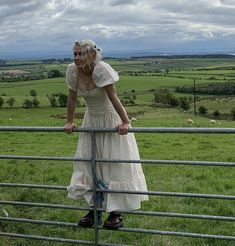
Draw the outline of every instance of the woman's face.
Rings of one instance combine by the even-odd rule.
[[[84,63],[84,55],[82,54],[82,50],[80,46],[75,46],[73,52],[74,63],[75,63],[77,67],[82,67]]]

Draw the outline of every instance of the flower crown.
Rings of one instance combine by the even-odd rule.
[[[85,46],[88,45],[92,47],[92,48],[98,52],[101,52],[101,50],[94,41],[87,39],[80,41],[75,41],[75,45]]]

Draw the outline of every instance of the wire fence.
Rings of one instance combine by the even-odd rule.
[[[235,200],[235,196],[231,195],[210,194],[187,193],[152,191],[145,192],[126,190],[118,190],[102,189],[97,185],[96,164],[102,162],[123,163],[123,165],[130,163],[138,163],[156,165],[174,165],[178,166],[182,165],[199,166],[207,167],[208,166],[235,167],[235,162],[221,162],[178,160],[114,160],[100,159],[96,158],[96,148],[95,137],[97,133],[112,132],[116,132],[116,129],[76,128],[73,132],[88,132],[91,136],[91,143],[92,155],[90,159],[82,158],[63,157],[43,156],[30,156],[8,155],[0,155],[0,160],[43,160],[47,161],[51,160],[56,161],[89,161],[92,167],[93,183],[93,189],[89,191],[93,192],[95,221],[93,228],[94,232],[94,239],[93,241],[51,237],[47,237],[38,235],[34,235],[20,234],[0,231],[0,236],[12,238],[22,238],[55,242],[70,244],[99,245],[108,245],[112,246],[124,244],[102,243],[99,239],[99,234],[101,230],[107,230],[98,224],[98,212],[105,210],[98,204],[98,194],[103,193],[135,194],[155,196],[172,197],[200,198],[207,199]],[[149,133],[185,133],[228,134],[235,134],[235,128],[176,128],[172,127],[166,128],[158,127],[160,128],[131,128],[128,132]],[[229,216],[224,216],[197,214],[174,213],[170,212],[144,211],[122,210],[118,210],[118,212],[125,214],[179,218],[186,218],[204,220],[211,220],[235,222],[235,217]],[[149,234],[186,237],[235,241],[235,236],[216,235],[187,232],[166,231],[137,228],[127,228],[123,227],[116,231],[129,233],[131,232]],[[51,208],[74,210],[81,210],[90,211],[92,208],[58,204],[0,200],[0,205],[24,206],[28,207]],[[0,221],[25,223],[56,226],[74,228],[78,228],[78,224],[59,221],[53,221],[37,220],[22,218],[14,218],[6,216],[0,216]],[[0,132],[64,132],[64,129],[60,127],[19,127],[1,126]],[[67,191],[67,186],[58,186],[39,184],[31,184],[5,183],[1,182],[0,187],[15,188],[45,189],[50,190],[58,190]]]

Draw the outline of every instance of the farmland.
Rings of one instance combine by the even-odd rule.
[[[183,87],[192,86],[195,79],[196,85],[205,85],[215,83],[235,82],[235,58],[230,57],[178,58],[160,58],[105,59],[120,73],[120,81],[115,85],[120,98],[135,94],[134,104],[125,106],[129,114],[136,113],[137,121],[132,122],[133,127],[215,127],[210,122],[209,115],[198,115],[198,108],[203,105],[207,108],[211,118],[216,110],[223,114],[229,114],[235,106],[235,95],[223,95],[197,94],[197,115],[193,114],[193,104],[191,100],[189,109],[185,110],[178,106],[160,105],[154,103],[154,90],[167,89],[177,98],[194,96],[191,94],[175,92],[176,87]],[[15,103],[11,109],[5,102],[0,110],[0,126],[64,126],[65,120],[62,116],[66,114],[66,107],[51,107],[47,94],[62,93],[68,94],[64,77],[57,77],[26,81],[0,82],[0,95],[6,102],[9,97],[15,97]],[[194,160],[235,162],[234,148],[235,144],[235,136],[231,134],[157,134],[137,133],[136,137],[142,159],[177,160]],[[235,195],[235,182],[233,169],[229,167],[208,167],[175,165],[157,165],[143,164],[149,191],[163,191],[214,194]],[[77,134],[67,135],[60,133],[12,133],[0,132],[0,155],[72,156],[76,150]],[[0,182],[58,185],[67,186],[72,172],[72,162],[0,160]],[[226,235],[234,235],[235,228],[232,222],[215,221],[180,218],[155,217],[131,215],[124,215],[125,227],[172,231],[177,231]],[[150,201],[143,203],[142,210],[149,211],[186,213],[191,214],[204,214],[224,216],[234,216],[234,202],[211,199],[205,199],[162,197],[151,196]],[[221,240],[189,238],[102,231],[100,241],[136,245],[146,245],[175,246],[188,245],[233,246],[232,242]],[[65,227],[11,223],[0,221],[0,231],[8,231],[17,233],[92,240],[94,235],[91,229],[73,229]],[[0,188],[1,200],[9,200],[35,202],[63,204],[85,206],[84,201],[72,201],[68,199],[65,191],[39,190],[16,188]],[[51,209],[31,207],[3,205],[11,217],[61,221],[76,223],[83,214],[75,210]],[[52,69],[65,73],[67,64],[49,64],[36,61],[31,61],[25,65],[24,62],[11,63],[0,68],[2,70],[21,70],[33,74],[41,73],[45,76]],[[2,238],[0,245],[55,245],[52,243],[45,243],[30,240]],[[36,108],[23,108],[22,104],[25,98],[32,98],[29,92],[34,89],[41,104]],[[220,123],[216,127],[235,127],[234,121],[230,118],[215,118]],[[84,112],[85,106],[80,106],[75,110],[80,113]],[[194,121],[193,126],[186,122],[188,117]],[[75,121],[79,126],[82,120],[79,116]]]

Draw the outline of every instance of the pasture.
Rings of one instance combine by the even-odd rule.
[[[129,59],[131,60],[106,59],[120,74],[120,79],[116,84],[117,91],[120,96],[135,89],[136,97],[136,103],[139,105],[150,105],[153,101],[153,90],[161,88],[168,88],[176,97],[191,96],[193,95],[175,92],[175,87],[192,86],[195,78],[196,86],[212,83],[218,83],[222,84],[226,82],[231,82],[235,81],[235,59],[229,58],[181,58],[177,59],[151,58]],[[51,79],[46,79],[5,83],[0,83],[0,93],[6,101],[10,97],[15,97],[15,107],[21,107],[25,98],[29,98],[30,90],[33,89],[37,91],[38,98],[40,102],[40,107],[46,107],[51,105],[46,95],[60,92],[67,93],[67,89],[64,78],[53,78]],[[50,64],[33,61],[26,65],[17,62],[15,68],[11,62],[7,68],[7,65],[0,69],[5,71],[8,69],[20,69],[33,74],[49,72],[52,69],[57,69],[65,74],[67,64]],[[210,103],[204,100],[211,99],[211,95],[203,95],[197,94],[199,105],[202,99],[208,107],[209,112],[215,109]],[[217,109],[224,111],[224,108],[233,108],[232,100],[224,106]],[[130,75],[133,71],[137,71],[136,76]],[[216,97],[223,97],[223,95],[219,95]],[[6,103],[3,107],[8,107]]]
[[[210,76],[216,77],[215,82],[222,83],[230,78],[234,79],[235,71],[227,68],[235,65],[235,61],[227,59],[205,59],[166,60],[147,60],[143,59],[124,61],[110,60],[111,64],[122,70],[132,70],[144,71],[147,63],[151,63],[147,68],[158,69],[170,69],[169,73],[163,72],[150,76],[151,71],[142,76],[133,76],[122,72],[120,79],[116,86],[119,94],[135,89],[137,105],[126,107],[128,113],[141,111],[145,112],[137,116],[137,121],[132,121],[132,126],[139,127],[234,127],[234,121],[219,120],[220,125],[213,125],[208,118],[192,115],[192,108],[186,112],[178,108],[152,108],[153,96],[148,90],[160,88],[169,88],[178,98],[182,95],[173,91],[176,86],[192,85],[192,78],[197,78],[197,83],[206,83],[211,82]],[[61,92],[66,93],[67,89],[63,77],[43,80],[6,83],[0,83],[0,94],[5,93],[4,99],[13,95],[16,99],[15,107],[9,108],[6,104],[0,110],[0,126],[61,126],[65,125],[65,120],[54,115],[66,115],[66,108],[50,107],[46,94]],[[235,144],[235,134],[149,134],[137,133],[136,137],[142,159],[195,160],[235,162],[234,148]],[[144,164],[143,168],[146,176],[149,191],[162,191],[233,195],[235,191],[234,170],[230,167],[209,167],[174,165],[158,165]],[[70,156],[74,156],[78,134],[67,135],[62,133],[48,133],[0,132],[0,155]],[[38,161],[0,160],[0,178],[1,182],[59,185],[65,186],[69,184],[72,168],[72,162]],[[182,218],[153,217],[136,215],[124,215],[125,226],[132,228],[142,228],[169,231],[177,231],[226,235],[234,235],[235,227],[233,222],[214,221]],[[156,196],[151,196],[149,201],[143,203],[142,210],[147,211],[170,212],[227,216],[234,216],[234,202],[214,199],[177,198]],[[232,246],[233,242],[221,240],[189,238],[106,231],[102,231],[100,241],[107,242],[135,245],[181,246],[185,245],[220,246]],[[20,233],[89,240],[93,240],[93,232],[89,229],[52,226],[11,223],[0,221],[0,230]],[[73,201],[68,199],[65,191],[39,190],[16,188],[0,188],[1,200],[10,200],[62,204],[85,206],[84,201]],[[56,209],[3,205],[11,217],[31,218],[41,220],[52,220],[76,223],[85,212]],[[225,96],[221,95],[216,97],[199,95],[198,105],[205,105],[212,111],[217,108],[222,111],[228,112],[234,104],[234,97],[224,100]],[[21,108],[21,104],[24,98],[29,97],[30,89],[36,89],[40,103],[40,108],[32,109]],[[1,238],[0,245],[57,245],[52,243],[20,239]],[[194,120],[195,124],[191,125],[187,122],[188,117]],[[76,112],[83,112],[85,107],[78,107]],[[81,119],[76,119],[76,124],[81,125]],[[209,70],[195,70],[195,68],[206,68]]]

